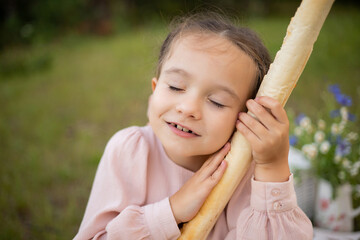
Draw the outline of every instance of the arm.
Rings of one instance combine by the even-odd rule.
[[[309,240],[313,238],[313,231],[311,222],[299,207],[297,206],[296,197],[293,185],[293,177],[291,174],[289,180],[285,182],[265,182],[255,181],[253,177],[251,180],[251,188],[250,205],[242,211],[237,220],[236,229],[236,238],[228,238],[231,239],[290,239]]]
[[[296,198],[291,175],[289,170],[288,159],[289,145],[288,134],[289,124],[286,113],[281,104],[277,101],[269,97],[258,97],[257,99],[247,101],[248,110],[253,113],[254,117],[247,113],[240,113],[236,128],[244,135],[251,145],[253,158],[255,166],[254,173],[254,177],[251,183],[251,190],[250,205],[247,209],[243,211],[238,219],[237,230],[237,239],[312,239],[312,226],[310,221],[297,205]]]
[[[295,195],[293,184],[293,177],[291,174],[287,182],[262,182],[254,180],[254,174],[255,163],[253,162],[249,170],[237,188],[225,209],[226,221],[221,217],[210,234],[208,239],[223,239],[227,240],[244,239],[311,239],[312,233],[313,232],[311,223],[307,217],[297,205]],[[228,228],[228,232],[219,236],[219,228],[223,229]],[[281,201],[281,205],[277,204]]]
[[[193,218],[197,213],[207,197],[213,188],[220,180],[227,166],[227,162],[223,159],[230,149],[230,143],[227,143],[223,148],[216,153],[211,156],[202,166],[180,189],[180,190],[170,197],[170,201],[173,213],[177,223],[182,223],[187,222]]]

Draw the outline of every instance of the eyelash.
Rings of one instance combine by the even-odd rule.
[[[209,100],[215,107],[220,108],[224,108],[225,106],[221,104],[209,99]]]
[[[180,92],[178,91],[182,91],[184,90],[173,86],[169,86],[169,88],[170,90]]]
[[[215,107],[220,108],[224,108],[225,106],[219,103],[209,99],[209,100]],[[183,89],[172,86],[169,85],[169,89],[172,91],[174,91],[178,92],[183,91]]]

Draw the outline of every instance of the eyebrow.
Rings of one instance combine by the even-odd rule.
[[[240,100],[236,93],[232,90],[229,88],[224,86],[218,85],[217,88],[218,89],[222,90],[230,94],[230,95],[238,100]]]
[[[188,72],[180,68],[174,67],[172,67],[164,71],[164,73],[169,74],[173,74],[173,73],[185,76],[185,77],[190,78],[192,75]],[[222,90],[228,93],[233,97],[239,100],[239,98],[235,92],[231,89],[225,86],[221,85],[217,85],[216,88],[218,90]]]
[[[188,78],[191,77],[191,74],[184,70],[179,68],[173,67],[170,68],[164,71],[167,74],[172,74],[174,73],[182,75],[188,77]]]

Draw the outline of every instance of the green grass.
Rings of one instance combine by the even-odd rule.
[[[159,26],[139,29],[105,38],[68,36],[49,44],[25,49],[16,48],[5,51],[0,57],[0,149],[1,154],[0,183],[1,190],[0,201],[0,239],[71,239],[76,233],[81,221],[97,166],[107,141],[117,130],[132,125],[143,125],[147,122],[146,117],[147,100],[151,91],[150,81],[153,76],[158,48],[165,34],[165,28]],[[344,11],[338,10],[332,12],[326,22],[307,66],[287,106],[297,112],[305,112],[315,116],[322,107],[321,92],[325,90],[328,83],[339,83],[347,95],[359,96],[360,64],[360,11]],[[254,29],[261,35],[273,56],[280,47],[289,21],[288,18],[251,19],[244,23]],[[359,106],[355,105],[351,110],[359,117]]]

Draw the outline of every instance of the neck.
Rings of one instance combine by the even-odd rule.
[[[199,170],[203,164],[209,157],[208,155],[190,156],[181,156],[169,155],[167,152],[167,154],[171,161],[172,161],[176,164],[191,171],[195,172]]]

